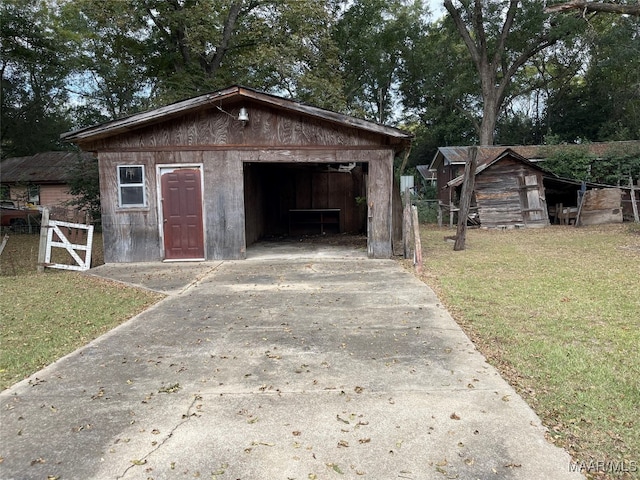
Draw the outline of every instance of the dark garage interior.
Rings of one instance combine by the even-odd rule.
[[[366,232],[366,190],[368,163],[244,163],[244,191],[246,246],[263,239],[280,239],[305,236],[340,234],[361,234]]]

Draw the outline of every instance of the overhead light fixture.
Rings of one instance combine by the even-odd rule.
[[[245,107],[241,107],[238,115],[237,120],[241,122],[243,126],[244,127],[249,120],[249,117],[247,109]],[[230,117],[236,119],[236,117],[225,110],[219,105],[217,106],[216,106],[218,110],[224,113]]]
[[[249,117],[247,109],[244,107],[242,107],[239,112],[238,119],[240,121],[243,123],[243,127],[249,121]]]

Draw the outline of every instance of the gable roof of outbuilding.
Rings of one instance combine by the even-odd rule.
[[[603,158],[609,155],[619,155],[628,152],[635,152],[640,151],[640,141],[634,140],[629,141],[603,142],[580,144],[541,145],[489,146],[478,146],[477,161],[479,166],[492,161],[507,148],[533,162],[543,161],[558,152],[570,153],[575,152],[581,152],[597,158]],[[445,147],[439,147],[429,167],[431,169],[438,168],[441,164],[450,165],[464,165],[468,157],[469,146],[449,146]]]
[[[500,147],[502,148],[502,152],[493,159],[484,159],[482,164],[478,158],[477,167],[475,172],[476,176],[480,174],[484,171],[504,158],[508,157],[527,165],[532,168],[540,171],[549,176],[556,177],[558,176],[546,170],[509,148]],[[464,179],[464,175],[460,175],[447,183],[446,187],[453,187],[461,185]]]
[[[569,184],[579,186],[583,184],[590,188],[609,188],[614,186],[582,181],[561,177],[550,171],[541,167],[540,163],[534,163],[510,148],[501,147],[503,150],[498,156],[489,161],[485,161],[482,165],[478,164],[475,174],[477,176],[490,167],[506,157],[516,160],[536,170],[540,171],[546,180],[564,184]],[[462,185],[464,178],[464,174],[453,179],[446,184],[446,188],[456,187]],[[631,187],[619,186],[616,188],[628,189]]]
[[[241,86],[233,86],[228,88],[178,102],[155,109],[126,117],[62,134],[61,139],[76,143],[96,140],[109,137],[168,120],[202,108],[218,105],[223,101],[233,101],[245,99],[251,100],[280,109],[294,112],[319,119],[346,127],[364,130],[392,138],[395,143],[409,143],[413,137],[411,133],[395,128],[294,101]]]

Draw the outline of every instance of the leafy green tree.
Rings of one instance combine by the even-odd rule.
[[[548,157],[544,164],[544,168],[562,177],[606,185],[628,185],[629,175],[634,181],[640,178],[640,146],[633,142],[623,142],[610,148],[598,157],[589,151],[588,144],[572,145],[561,148],[548,147]]]
[[[452,145],[468,145],[476,142],[477,117],[471,113],[475,108],[476,98],[467,92],[476,90],[476,78],[471,63],[462,60],[466,49],[449,18],[444,18],[427,26],[404,53],[403,65],[399,73],[401,94],[405,106],[413,115],[420,126],[415,129],[416,140],[412,148],[408,166],[430,163],[438,147]]]
[[[61,23],[64,27],[65,39],[68,49],[71,53],[66,60],[72,71],[68,81],[68,88],[75,98],[75,112],[79,126],[99,122],[133,113],[148,106],[148,98],[154,85],[147,63],[147,56],[151,54],[146,44],[147,30],[144,26],[139,12],[132,8],[130,3],[119,1],[96,2],[92,0],[73,0],[62,4],[60,11]]]
[[[582,73],[574,77],[572,82],[561,88],[556,90],[550,95],[547,114],[549,131],[559,139],[566,142],[573,142],[579,139],[593,141],[622,140],[640,138],[640,17],[610,16],[593,17],[585,27],[584,35],[587,40],[585,66]]]
[[[456,7],[451,0],[445,0],[444,5],[465,45],[476,72],[479,90],[476,94],[478,109],[482,112],[478,134],[479,145],[490,145],[494,143],[495,131],[498,118],[509,100],[521,94],[514,79],[531,59],[559,41],[568,38],[575,28],[569,17],[563,17],[550,22],[547,14],[543,13],[543,2],[529,0],[489,1],[458,1]]]
[[[343,82],[338,54],[331,32],[336,21],[340,2],[333,0],[278,0],[264,2],[246,18],[238,32],[238,43],[246,47],[233,52],[228,67],[225,71],[225,84],[242,83],[260,89],[280,94],[335,111],[344,111]]]
[[[426,26],[425,19],[428,12],[420,0],[411,1],[358,0],[350,4],[336,25],[333,36],[340,52],[348,110],[357,115],[376,120],[383,123],[392,116],[397,107],[399,76],[407,52],[415,46],[416,41],[425,30]]]
[[[1,76],[0,95],[1,125],[0,130],[2,157],[31,155],[40,151],[63,149],[58,135],[70,127],[66,103],[68,99],[65,82],[69,70],[64,61],[68,53],[60,39],[56,17],[47,2],[38,0],[5,0],[0,5],[0,29],[2,41],[0,45],[0,70]]]
[[[602,13],[610,13],[640,16],[640,7],[635,0],[631,0],[629,4],[623,3],[618,3],[602,2],[579,0],[572,0],[568,1],[559,3],[561,4],[551,6],[546,9],[549,12],[579,11],[585,13],[589,12]]]
[[[69,201],[69,205],[88,212],[93,222],[99,224],[101,217],[100,192],[99,181],[99,170],[97,157],[88,158],[79,154],[77,160],[70,170],[68,183],[69,189],[69,193],[77,197]]]
[[[68,0],[63,9],[68,29],[79,33],[72,39],[78,47],[76,83],[79,100],[112,118],[150,106],[164,104],[201,94],[233,84],[242,84],[269,91],[288,94],[304,100],[317,99],[316,104],[341,107],[341,79],[337,57],[329,32],[335,19],[333,2],[308,0],[130,0],[126,2],[96,2],[92,0]]]

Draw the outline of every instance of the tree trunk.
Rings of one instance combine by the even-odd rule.
[[[497,102],[495,90],[491,92],[483,97],[483,113],[482,122],[480,126],[479,139],[479,145],[482,146],[494,145],[494,137],[498,114],[496,102]]]
[[[239,1],[232,4],[230,8],[229,13],[224,23],[223,34],[220,44],[217,46],[215,55],[211,62],[207,62],[205,69],[212,78],[216,73],[222,63],[223,59],[229,48],[231,39],[235,29],[237,21],[241,11],[243,2]]]
[[[488,146],[494,144],[494,138],[498,114],[500,110],[502,101],[501,96],[503,89],[502,85],[498,85],[495,72],[495,68],[485,60],[480,66],[479,71],[481,79],[481,83],[483,102],[483,113],[479,133],[479,146]]]

